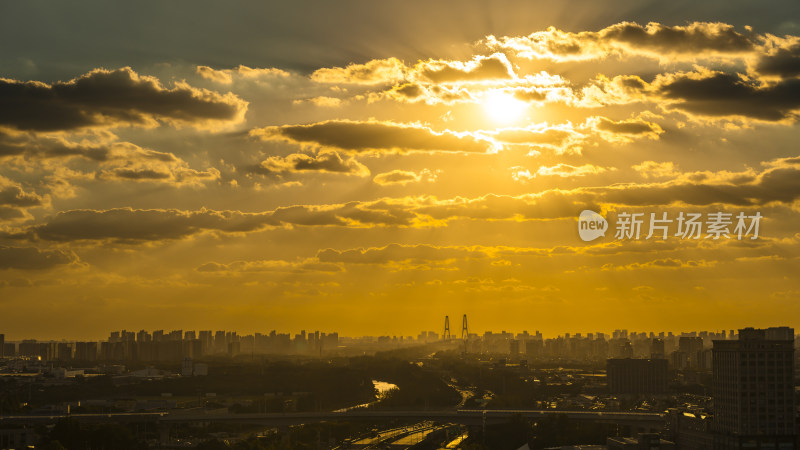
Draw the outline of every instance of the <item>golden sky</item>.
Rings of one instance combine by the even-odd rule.
[[[469,315],[472,330],[562,332],[684,330],[786,325],[799,327],[800,171],[797,119],[800,108],[800,26],[782,14],[739,11],[691,4],[667,10],[645,2],[623,2],[612,12],[580,1],[545,10],[526,2],[441,2],[423,11],[416,2],[352,2],[352,10],[312,0],[260,7],[234,1],[225,11],[207,2],[143,2],[141,8],[102,4],[75,11],[42,1],[9,6],[0,23],[5,50],[0,62],[0,332],[11,338],[100,338],[113,329],[230,329],[246,332],[320,330],[352,335],[412,335],[423,329],[441,330],[444,316]],[[614,226],[620,213],[709,215],[718,212],[762,216],[758,238],[684,239],[647,239],[647,220],[640,239],[615,239]],[[604,237],[587,243],[579,239],[577,217],[586,208],[605,215],[611,228]]]

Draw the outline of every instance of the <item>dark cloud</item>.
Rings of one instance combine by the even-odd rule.
[[[464,215],[470,217],[480,217],[480,211],[487,207],[487,218],[512,218],[516,215],[521,218],[553,218],[574,216],[581,203],[592,209],[589,205],[598,204],[637,206],[661,206],[679,203],[701,206],[711,205],[760,206],[775,203],[790,205],[800,198],[800,164],[796,163],[794,158],[782,158],[766,164],[768,168],[759,173],[754,172],[730,173],[698,172],[681,174],[672,180],[660,183],[636,183],[616,184],[604,187],[589,187],[570,190],[551,190],[529,197],[486,196],[478,201],[472,200],[463,205],[457,205],[444,216],[434,207],[433,217],[446,217],[450,215]]]
[[[0,246],[0,269],[39,270],[48,269],[60,265],[69,264],[77,261],[78,259],[74,253],[60,250],[44,250],[31,247],[12,247]]]
[[[556,128],[507,128],[498,130],[492,133],[491,136],[501,142],[515,144],[545,144],[560,147],[566,144],[571,139],[584,137],[580,134],[570,129]]]
[[[26,192],[20,184],[0,176],[0,221],[21,219],[29,217],[27,211],[28,208],[43,206],[49,203],[49,198],[38,195],[34,192]]]
[[[268,158],[255,166],[248,168],[249,171],[265,175],[281,175],[302,172],[320,172],[346,174],[360,175],[364,176],[369,175],[369,170],[362,164],[352,157],[344,158],[335,151],[326,150],[322,150],[315,155],[301,154],[292,154],[285,157],[273,156]]]
[[[513,96],[518,99],[523,101],[530,102],[545,102],[548,98],[548,93],[551,91],[548,89],[537,87],[527,87],[525,88],[520,88],[513,90]]]
[[[206,263],[196,268],[198,272],[214,274],[233,274],[256,273],[272,272],[293,273],[298,273],[319,272],[326,273],[341,272],[342,268],[336,264],[323,262],[313,259],[301,261],[269,260],[237,261],[225,264],[214,262]]]
[[[417,73],[435,83],[442,83],[464,81],[475,81],[493,79],[509,79],[515,77],[513,68],[504,54],[496,54],[487,57],[477,56],[472,61],[465,63],[455,61],[431,60],[419,64],[414,68]]]
[[[514,53],[518,56],[531,59],[584,60],[607,57],[613,55],[639,55],[657,59],[664,57],[688,59],[699,59],[714,55],[727,54],[744,54],[755,51],[758,47],[757,37],[743,34],[736,31],[732,25],[721,23],[695,22],[680,26],[670,26],[650,21],[645,27],[635,22],[621,22],[597,31],[566,32],[554,27],[522,37],[487,37],[483,42],[489,49]]]
[[[377,100],[377,99],[386,98],[401,102],[414,103],[418,103],[423,102],[430,105],[438,104],[442,103],[447,104],[453,104],[463,102],[475,102],[476,98],[472,94],[470,90],[461,85],[436,84],[432,83],[417,83],[415,82],[396,85],[382,92],[370,94],[370,99]]]
[[[324,262],[358,264],[382,264],[394,261],[411,261],[415,262],[438,261],[453,259],[480,258],[488,257],[486,251],[480,248],[439,246],[422,244],[412,245],[391,244],[383,247],[350,249],[346,250],[325,249],[318,252],[317,256],[320,261]]]
[[[557,153],[580,153],[582,145],[590,135],[579,126],[577,127],[570,123],[560,125],[546,126],[534,126],[526,128],[507,128],[482,132],[496,141],[500,144],[520,145],[529,146],[539,149],[546,148],[553,150]]]
[[[51,146],[46,146],[42,148],[41,155],[45,157],[53,157],[51,158],[78,156],[97,161],[104,161],[108,159],[110,150],[107,146],[99,145],[75,145],[69,146],[61,144],[56,144]]]
[[[303,205],[292,206],[277,208],[270,216],[278,223],[283,223],[295,225],[312,226],[344,226],[347,222],[333,211],[329,209],[323,209],[313,208]]]
[[[23,135],[21,136],[11,135],[0,129],[0,157],[9,156],[13,156],[23,154],[26,150],[26,145],[27,137]]]
[[[97,69],[67,82],[57,82],[49,85],[41,82],[0,79],[0,124],[21,130],[42,131],[72,130],[101,126],[152,125],[159,121],[203,127],[223,124],[242,119],[248,104],[231,93],[223,95],[209,91],[192,88],[184,83],[179,83],[172,89],[165,88],[155,77],[141,76],[128,67],[112,71]]]
[[[370,202],[353,202],[337,205],[295,205],[258,213],[246,213],[238,211],[218,211],[204,210],[188,211],[165,209],[139,210],[128,208],[101,210],[71,210],[58,213],[42,224],[29,227],[26,234],[29,238],[53,241],[108,240],[127,242],[152,241],[186,238],[204,232],[234,233],[258,231],[269,227],[290,226],[332,226],[360,228],[382,226],[399,226],[404,227],[425,226],[433,220],[472,219],[508,220],[513,219],[548,219],[572,216],[583,209],[596,208],[596,204],[573,198],[562,192],[550,191],[541,195],[530,195],[518,197],[491,195],[475,199],[438,200],[434,198],[411,198],[387,199]]]
[[[745,173],[739,174],[703,172],[684,174],[669,182],[642,184],[617,184],[606,187],[578,188],[571,190],[558,189],[516,196],[491,194],[475,198],[457,198],[442,200],[432,197],[407,197],[331,205],[295,205],[257,213],[226,211],[137,210],[126,208],[103,210],[75,210],[58,213],[43,224],[29,227],[26,236],[53,241],[108,240],[137,242],[184,238],[204,232],[238,233],[259,231],[270,227],[293,226],[327,226],[360,228],[373,227],[427,227],[453,220],[549,220],[576,217],[583,209],[600,210],[602,205],[644,206],[683,203],[693,205],[711,205],[756,206],[774,203],[791,204],[800,198],[800,166],[792,162],[794,157],[772,161],[762,173]]]
[[[149,159],[168,163],[175,162],[179,160],[174,154],[166,152],[162,152],[153,150],[137,148],[137,152],[139,156],[143,159]]]
[[[469,134],[459,134],[449,131],[437,132],[427,127],[389,122],[365,122],[342,120],[331,120],[304,125],[287,125],[254,129],[250,134],[265,140],[277,140],[300,144],[308,144],[358,152],[373,151],[397,151],[401,152],[412,151],[477,152],[485,152],[491,149],[491,142]]]
[[[79,143],[70,142],[60,137],[55,139],[43,138],[31,138],[25,146],[26,159],[37,159],[82,157],[97,163],[99,170],[93,175],[89,173],[83,174],[88,178],[108,180],[156,181],[178,184],[191,184],[203,181],[219,179],[220,174],[217,169],[196,170],[188,167],[188,163],[171,153],[143,148],[128,142],[92,143],[83,142]]]
[[[679,74],[664,76],[656,81],[657,91],[662,97],[671,102],[670,107],[698,116],[723,117],[733,117],[737,116],[766,121],[779,121],[795,117],[795,111],[800,109],[800,79],[787,79],[771,84],[762,84],[739,74],[716,72],[703,74]]]
[[[117,169],[112,171],[113,175],[118,178],[137,180],[149,180],[168,179],[171,175],[168,173],[160,172],[150,169],[143,169],[139,170],[133,169]]]
[[[20,208],[14,207],[4,206],[0,205],[0,221],[6,221],[13,220],[22,219],[27,217],[25,210]]]
[[[620,265],[609,263],[601,265],[601,270],[607,271],[612,270],[620,271],[627,270],[664,269],[697,268],[707,268],[712,267],[717,264],[717,261],[697,260],[683,260],[675,258],[664,258],[655,260],[643,262],[635,262],[630,264]]]
[[[421,96],[426,92],[423,87],[416,83],[405,83],[405,84],[394,86],[390,91],[398,95],[409,99],[413,99],[417,98]]]
[[[256,213],[246,213],[238,211],[215,211],[203,209],[192,211],[168,209],[141,210],[129,208],[121,208],[105,210],[73,210],[61,212],[50,218],[43,224],[30,227],[26,236],[51,241],[110,240],[132,243],[185,238],[205,232],[236,233],[258,231],[268,227],[289,226],[353,226],[358,227],[395,225],[400,226],[412,225],[415,214],[401,204],[389,205],[378,202],[366,203],[353,202],[341,205],[322,205],[318,206],[298,205],[278,208],[272,211]]]
[[[136,210],[129,208],[120,208],[105,210],[73,210],[61,212],[49,219],[45,224],[30,228],[31,233],[41,239],[53,241],[100,240],[143,241],[184,238],[205,231],[240,232],[253,231],[271,223],[267,214],[253,214],[234,211],[219,211],[201,210],[195,211],[165,210]]]
[[[800,76],[800,43],[787,48],[781,48],[770,54],[761,56],[758,60],[755,67],[756,71],[760,74],[767,75],[775,75],[786,78]]]
[[[404,185],[410,183],[424,181],[434,182],[438,176],[438,171],[433,171],[429,169],[424,169],[418,173],[412,171],[400,170],[395,170],[379,174],[374,177],[373,181],[380,185],[390,185],[397,184]]]
[[[676,180],[663,183],[617,185],[604,188],[593,188],[584,190],[594,194],[603,202],[637,206],[654,205],[667,205],[678,202],[693,205],[725,204],[739,206],[758,206],[776,203],[791,204],[800,198],[800,166],[778,165],[757,174],[743,174],[719,180],[717,175],[710,173],[685,174]]]
[[[598,130],[612,133],[638,135],[653,133],[658,134],[664,131],[656,124],[639,119],[633,119],[616,121],[603,117],[598,117],[595,126]]]
[[[736,31],[732,25],[720,23],[713,23],[695,22],[685,26],[669,26],[652,22],[645,26],[630,22],[623,22],[603,29],[598,33],[600,38],[623,43],[635,48],[649,48],[660,52],[677,53],[699,53],[710,51],[725,53],[738,52],[744,52],[754,49],[755,45],[750,38]]]
[[[227,69],[217,70],[207,66],[198,66],[195,73],[208,80],[223,84],[231,84],[235,79],[254,79],[274,77],[281,77],[285,78],[290,76],[289,72],[274,68],[253,68],[242,65],[232,69]]]
[[[540,193],[516,196],[489,194],[482,197],[467,199],[458,198],[453,200],[437,202],[418,206],[414,211],[420,214],[428,215],[437,220],[468,219],[475,220],[543,220],[577,216],[579,212],[585,209],[597,209],[599,204],[594,202],[593,196],[578,192],[552,190]]]
[[[39,206],[43,204],[43,198],[35,193],[25,192],[19,185],[13,184],[7,184],[4,186],[0,183],[0,206],[24,207]]]
[[[368,85],[373,84],[392,82],[403,78],[407,70],[403,62],[396,58],[392,58],[371,60],[363,64],[350,64],[345,67],[322,68],[317,70],[312,73],[311,78],[314,82],[325,83],[364,84]]]
[[[40,138],[26,134],[13,135],[5,134],[0,130],[0,157],[22,155],[38,158],[66,158],[77,156],[97,161],[104,161],[108,159],[111,149],[109,144],[92,143],[80,142],[82,143],[70,142],[60,137]]]
[[[409,171],[395,170],[393,171],[379,174],[375,176],[373,181],[380,185],[403,184],[419,181],[419,177],[416,173]]]

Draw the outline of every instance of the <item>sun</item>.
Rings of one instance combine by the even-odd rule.
[[[521,118],[529,106],[524,102],[516,98],[511,94],[498,90],[493,90],[487,92],[484,96],[482,103],[485,112],[490,119],[496,122],[505,124],[513,122]]]

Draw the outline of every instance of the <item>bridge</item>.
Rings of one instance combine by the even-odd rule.
[[[76,419],[88,423],[139,423],[154,422],[162,425],[203,422],[253,424],[277,427],[331,421],[370,421],[375,422],[401,419],[411,421],[432,421],[444,423],[456,423],[471,426],[504,422],[517,415],[527,419],[539,419],[547,417],[565,416],[569,419],[630,426],[634,430],[642,432],[659,430],[664,426],[665,415],[661,413],[633,412],[511,409],[507,410],[489,409],[430,410],[409,410],[401,411],[357,409],[337,412],[248,413],[249,414],[215,413],[151,412],[131,413],[83,414],[35,415],[0,416],[0,426],[6,424],[50,424],[66,418]]]

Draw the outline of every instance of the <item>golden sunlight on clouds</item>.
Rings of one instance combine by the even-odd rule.
[[[482,101],[482,105],[488,117],[493,121],[499,124],[506,125],[515,123],[522,119],[528,108],[528,104],[503,91],[495,90],[485,93]]]
[[[468,38],[454,32],[448,44],[392,45],[370,33],[359,48],[340,52],[333,41],[278,56],[233,61],[253,46],[274,53],[264,42],[244,44],[241,53],[219,54],[115,65],[66,65],[0,76],[0,304],[7,334],[105,333],[107,328],[235,328],[260,331],[259,327],[336,329],[344,333],[408,334],[438,325],[442,315],[471,314],[478,329],[536,327],[564,332],[564,327],[682,329],[699,324],[707,328],[768,325],[774,320],[800,316],[797,271],[800,254],[800,152],[797,147],[800,110],[799,34],[711,21],[617,21],[597,25],[553,24],[503,33],[493,29]],[[599,212],[612,224],[629,213],[677,218],[682,213],[763,216],[759,239],[681,239],[674,228],[666,240],[647,239],[646,221],[640,239],[617,239],[613,229],[593,242],[581,241],[576,225],[583,210]],[[75,317],[84,331],[65,330],[62,317]],[[691,319],[675,313],[675,309],[692,310]],[[104,316],[100,325],[86,318]]]

